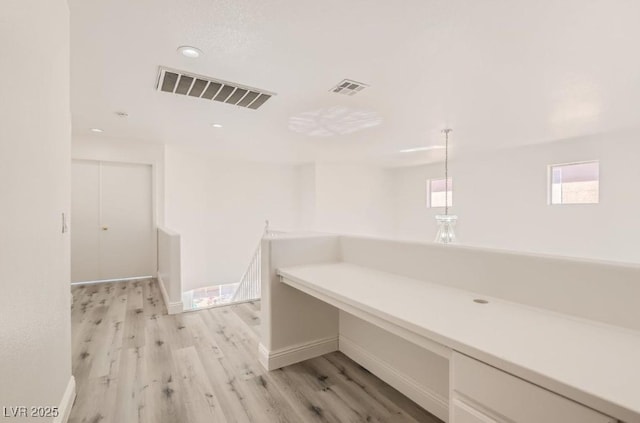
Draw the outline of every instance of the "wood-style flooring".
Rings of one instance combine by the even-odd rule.
[[[260,304],[256,302],[167,316],[162,298],[155,280],[137,281],[78,286],[73,287],[72,323],[73,369],[77,385],[77,397],[71,413],[70,423],[112,423],[279,422],[303,423],[310,422],[419,422],[434,423],[440,421],[341,353],[337,352],[268,373],[259,364],[257,358]]]

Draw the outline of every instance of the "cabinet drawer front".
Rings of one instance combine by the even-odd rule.
[[[468,405],[458,400],[454,399],[452,402],[452,422],[457,423],[499,423],[493,419],[474,409]]]
[[[490,366],[461,354],[454,352],[452,356],[452,366],[451,388],[455,394],[460,394],[469,398],[496,414],[521,423],[611,423],[615,420],[580,404]]]

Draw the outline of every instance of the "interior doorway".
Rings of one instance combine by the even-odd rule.
[[[153,275],[153,240],[152,185],[152,169],[150,165],[82,160],[74,160],[72,164],[71,215],[71,282],[82,282],[121,279]]]

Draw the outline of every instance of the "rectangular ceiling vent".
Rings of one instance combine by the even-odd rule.
[[[334,93],[338,93],[351,96],[356,94],[361,91],[369,85],[347,79],[345,79],[339,83],[331,89]]]
[[[270,98],[276,94],[274,93],[230,82],[176,70],[160,67],[157,84],[156,88],[160,91],[222,102],[251,109],[258,109]]]

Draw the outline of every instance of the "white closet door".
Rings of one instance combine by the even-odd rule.
[[[151,167],[147,165],[139,165],[103,162],[101,166],[101,227],[101,271],[102,279],[112,279],[152,275],[152,233],[153,229],[151,207]]]
[[[152,251],[153,247],[152,197],[151,166],[108,162],[78,162],[73,163],[72,219],[71,223],[72,245],[72,282],[81,281],[115,279],[153,275]]]
[[[100,242],[100,171],[99,162],[89,161],[73,161],[71,168],[71,219],[70,223],[71,277],[72,282],[100,280],[100,262],[99,258]]]

